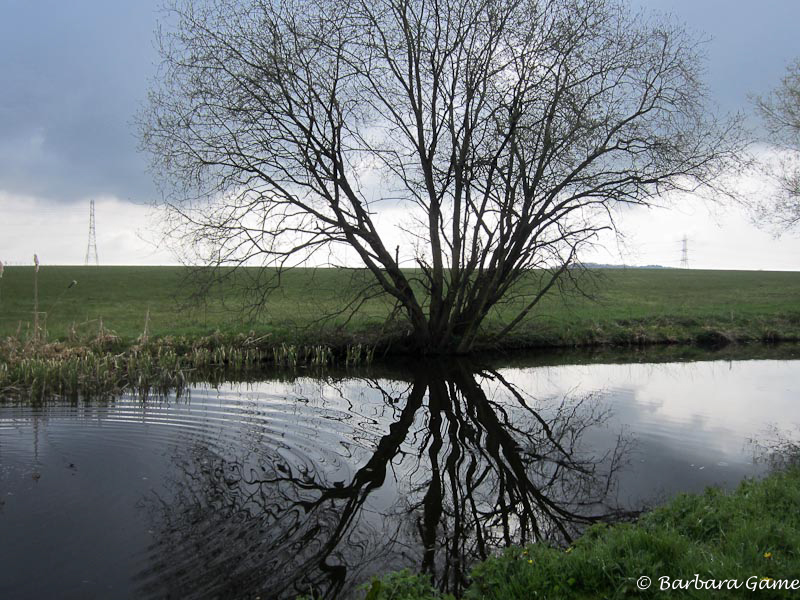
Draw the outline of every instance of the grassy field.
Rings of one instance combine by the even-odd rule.
[[[150,337],[177,336],[199,337],[217,332],[231,335],[250,331],[273,341],[331,343],[344,336],[376,340],[384,330],[393,305],[385,299],[373,299],[363,305],[358,315],[349,321],[344,315],[322,321],[345,306],[364,279],[364,273],[340,270],[298,270],[284,274],[280,286],[267,299],[264,310],[256,315],[245,308],[252,299],[241,290],[255,271],[241,271],[225,283],[215,284],[202,300],[197,298],[198,282],[182,267],[42,267],[38,275],[40,319],[45,323],[49,341],[91,335],[102,326],[129,342],[143,334],[146,320]],[[503,342],[508,347],[695,341],[712,330],[732,339],[800,339],[800,272],[766,272],[636,269],[592,271],[581,277],[580,286],[589,298],[573,289],[549,294],[536,312]],[[34,272],[32,267],[7,267],[0,283],[0,336],[28,337],[32,332],[34,301]],[[516,309],[515,301],[496,309],[485,325],[488,332],[496,328]]]

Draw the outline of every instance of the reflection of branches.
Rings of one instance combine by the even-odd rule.
[[[794,431],[780,428],[775,425],[770,426],[761,439],[751,439],[750,444],[753,448],[755,462],[765,464],[772,470],[778,470],[800,466],[800,425],[795,424]]]
[[[362,382],[379,393],[376,401],[391,407],[391,423],[354,474],[342,475],[342,467],[327,459],[333,448],[316,460],[298,455],[292,447],[265,444],[256,427],[245,426],[227,457],[198,443],[181,449],[173,461],[178,473],[172,498],[145,502],[159,522],[160,538],[151,550],[150,565],[141,575],[145,592],[162,594],[166,588],[186,597],[205,595],[242,597],[256,590],[271,597],[289,597],[312,590],[320,597],[336,597],[375,572],[410,566],[431,574],[439,586],[459,594],[471,562],[486,557],[492,548],[543,539],[568,540],[586,523],[618,514],[605,506],[626,445],[621,441],[605,456],[584,455],[580,449],[583,432],[607,419],[609,413],[582,402],[563,401],[549,417],[537,412],[529,401],[497,372],[486,372],[481,378],[499,384],[500,394],[489,398],[476,377],[462,366],[441,372],[419,371],[410,386],[393,386],[375,380]],[[350,397],[351,413],[357,413],[357,401]],[[366,443],[354,433],[349,443]]]
[[[487,557],[490,548],[545,539],[570,540],[581,525],[618,515],[618,511],[598,508],[607,498],[626,447],[622,439],[610,453],[599,458],[579,456],[579,444],[583,431],[608,419],[608,412],[585,406],[584,399],[569,405],[566,401],[556,408],[554,416],[547,420],[526,403],[522,395],[497,372],[485,376],[501,383],[504,402],[490,401],[474,376],[461,368],[447,374],[447,387],[439,381],[430,385],[429,458],[432,480],[427,484],[427,492],[417,506],[424,514],[419,519],[420,533],[425,540],[422,568],[436,576],[439,586],[458,593],[464,582],[464,566],[475,559]],[[439,434],[442,421],[446,422],[447,443]],[[514,411],[514,400],[523,409]],[[437,552],[440,548],[442,554],[437,565]]]

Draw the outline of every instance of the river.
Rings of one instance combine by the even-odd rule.
[[[286,374],[261,381],[194,387],[189,396],[143,400],[134,395],[101,402],[0,403],[0,597],[290,598],[311,593],[323,598],[349,597],[374,574],[405,567],[430,573],[441,588],[459,594],[472,564],[507,545],[537,541],[564,545],[595,521],[626,519],[681,492],[697,492],[710,485],[731,488],[744,478],[761,476],[769,469],[769,446],[781,437],[796,435],[800,417],[800,362],[791,352],[778,359],[701,360],[666,362],[585,362],[562,357],[563,365],[516,359],[513,366],[448,363],[409,364],[321,375]]]

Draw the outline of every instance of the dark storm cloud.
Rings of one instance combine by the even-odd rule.
[[[752,112],[748,96],[752,94],[765,94],[779,83],[789,62],[800,56],[800,45],[798,41],[797,26],[800,21],[800,2],[796,0],[770,0],[763,2],[751,0],[633,0],[634,4],[645,9],[671,15],[699,37],[710,40],[706,46],[707,64],[706,80],[713,100],[723,112]]]
[[[96,0],[61,1],[1,0],[0,21],[0,190],[67,201],[91,195],[108,194],[139,201],[148,200],[153,192],[144,157],[137,152],[137,143],[130,122],[144,99],[148,82],[157,58],[152,42],[156,18],[156,2],[111,2]]]
[[[64,201],[95,195],[112,195],[136,201],[150,200],[155,192],[146,168],[147,158],[139,152],[131,121],[145,99],[149,79],[159,58],[152,45],[160,0],[0,0],[0,191]],[[795,27],[800,20],[800,3],[796,0],[773,0],[761,4],[750,0],[634,0],[639,7],[671,13],[699,34],[708,34],[713,40],[708,46],[708,81],[713,97],[723,111],[749,110],[747,93],[765,93],[778,82],[789,60],[800,54]]]

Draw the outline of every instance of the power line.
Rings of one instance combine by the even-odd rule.
[[[95,266],[99,266],[99,260],[97,251],[96,238],[95,206],[93,198],[90,202],[90,208],[89,231],[88,242],[85,259],[85,264],[87,267],[90,263],[90,259],[93,255]]]

